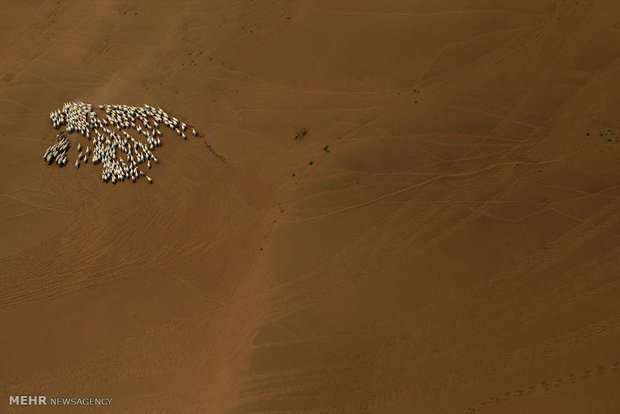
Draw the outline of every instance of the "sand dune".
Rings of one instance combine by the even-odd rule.
[[[2,413],[64,411],[68,408],[8,406],[9,394],[112,397],[111,413],[616,413],[620,408],[620,305],[620,6],[613,0],[555,0],[210,1],[91,2],[31,0],[4,4],[0,13],[0,301]],[[151,175],[156,183],[103,184],[95,166],[51,168],[40,159],[56,135],[47,115],[65,101],[161,106],[200,129],[203,138],[184,141],[168,131]],[[91,412],[100,408],[69,408],[74,412]]]

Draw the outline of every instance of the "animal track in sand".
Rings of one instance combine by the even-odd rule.
[[[612,373],[617,373],[620,368],[620,361],[616,361],[608,365],[598,365],[597,367],[584,370],[578,373],[552,379],[548,379],[539,383],[535,384],[515,390],[506,392],[500,396],[492,396],[479,403],[475,406],[467,409],[467,414],[477,414],[485,407],[493,404],[505,402],[525,397],[543,392],[569,384],[589,379],[594,376],[600,376]]]

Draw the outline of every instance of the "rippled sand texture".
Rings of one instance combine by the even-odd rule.
[[[8,394],[113,397],[112,413],[316,414],[501,413],[620,413],[620,71],[620,4],[614,0],[475,0],[105,1],[5,1],[0,10],[0,381],[2,413],[65,412],[62,408],[8,407]],[[161,105],[199,129],[203,138],[184,141],[165,130],[166,145],[157,150],[161,163],[151,171],[156,184],[105,185],[95,169],[49,168],[40,156],[56,137],[47,114],[66,101]],[[69,411],[92,413],[93,407]]]

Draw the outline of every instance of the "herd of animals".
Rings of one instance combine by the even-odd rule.
[[[146,104],[142,106],[116,105],[99,105],[99,109],[105,113],[101,120],[91,104],[80,102],[66,102],[61,108],[50,113],[50,118],[54,128],[59,129],[64,125],[68,135],[76,132],[92,142],[92,147],[86,143],[85,149],[79,142],[77,146],[78,155],[74,165],[77,168],[91,160],[92,164],[102,164],[102,181],[114,183],[127,180],[135,181],[144,176],[150,184],[154,181],[140,168],[145,164],[150,170],[153,163],[159,162],[153,153],[156,147],[162,146],[160,125],[164,125],[175,131],[182,139],[187,139],[186,133],[189,129],[194,137],[200,136],[197,131],[161,109]],[[49,164],[55,163],[61,167],[66,166],[71,143],[65,132],[61,130],[56,137],[56,142],[47,149],[43,158]],[[138,139],[128,132],[137,132]]]

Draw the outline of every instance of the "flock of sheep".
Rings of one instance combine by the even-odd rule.
[[[67,162],[67,158],[66,154],[70,146],[70,142],[67,136],[61,131],[57,136],[56,143],[49,147],[46,151],[44,156],[44,160],[47,161],[48,165],[55,162],[60,166],[64,166]]]
[[[92,142],[92,152],[89,144],[84,148],[78,143],[77,148],[78,156],[74,167],[79,168],[82,163],[87,163],[90,156],[93,164],[103,163],[102,181],[114,183],[131,179],[133,183],[143,175],[152,184],[152,179],[139,168],[145,162],[150,170],[152,162],[159,163],[153,153],[154,149],[162,145],[160,125],[164,125],[174,130],[182,138],[187,139],[186,132],[190,129],[193,136],[198,137],[198,132],[161,109],[146,105],[140,107],[125,105],[100,105],[99,109],[103,110],[106,116],[100,120],[91,104],[80,102],[67,102],[61,108],[50,113],[52,124],[57,129],[66,124],[67,133],[77,132]],[[61,131],[57,136],[56,142],[47,149],[43,159],[49,164],[55,163],[62,167],[67,164],[67,153],[70,147],[69,138]],[[140,135],[144,136],[145,140],[137,139],[128,132],[134,130]]]

